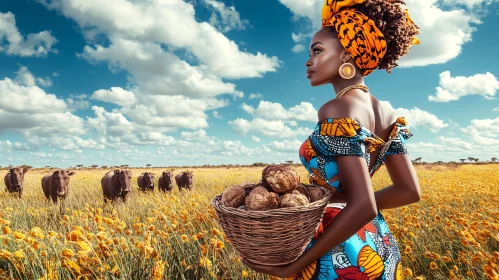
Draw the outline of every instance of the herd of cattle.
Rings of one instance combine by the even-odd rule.
[[[102,189],[105,203],[109,200],[114,201],[120,197],[124,202],[131,190],[132,171],[128,170],[111,170],[105,174],[101,180]],[[72,171],[62,170],[58,170],[43,177],[41,181],[42,189],[45,196],[48,200],[52,199],[53,203],[57,203],[58,199],[64,199],[67,197],[69,188],[69,177],[76,173]],[[6,191],[10,193],[15,193],[22,198],[24,177],[28,170],[18,167],[8,169],[8,171],[4,178],[4,182],[6,187]],[[137,183],[141,191],[154,191],[154,181],[155,175],[151,172],[143,172],[137,178]],[[184,171],[175,176],[175,181],[180,191],[183,189],[191,190],[193,185],[193,176],[192,171]],[[165,192],[173,190],[173,172],[163,172],[158,181],[158,190]]]

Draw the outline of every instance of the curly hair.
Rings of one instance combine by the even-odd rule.
[[[419,27],[409,19],[400,5],[406,3],[402,0],[365,0],[365,2],[356,6],[356,9],[360,12],[364,14],[373,21],[383,34],[387,43],[387,51],[385,55],[378,65],[377,69],[386,69],[387,73],[391,73],[391,69],[398,66],[397,61],[403,56],[407,54],[411,46],[412,46],[413,36],[419,34]]]

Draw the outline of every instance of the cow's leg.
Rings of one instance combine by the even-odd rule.
[[[51,197],[54,204],[57,204],[57,195],[52,195]]]

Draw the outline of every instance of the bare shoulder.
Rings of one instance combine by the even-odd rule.
[[[370,101],[366,100],[366,98],[361,98],[357,96],[349,95],[350,96],[345,96],[331,100],[321,106],[318,111],[318,120],[324,120],[330,118],[343,118],[347,117],[355,119],[364,120],[370,122],[370,115],[372,115],[373,108]]]

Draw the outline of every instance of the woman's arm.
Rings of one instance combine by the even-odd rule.
[[[293,270],[299,271],[321,257],[326,253],[355,234],[370,221],[376,217],[377,213],[374,195],[372,189],[371,180],[363,157],[349,156],[337,156],[338,168],[341,174],[346,174],[342,176],[342,183],[348,189],[347,204],[334,218],[330,224],[325,228],[324,233],[317,238],[313,245],[298,258],[293,264]]]
[[[412,164],[407,154],[398,154],[396,155],[390,155],[386,157],[385,165],[392,181],[394,185],[391,185],[375,192],[374,193],[376,205],[378,210],[385,209],[395,208],[418,202],[420,198],[420,188],[416,173]],[[342,203],[347,202],[348,193],[351,188],[346,188],[346,193],[334,193],[329,202],[335,202]]]

